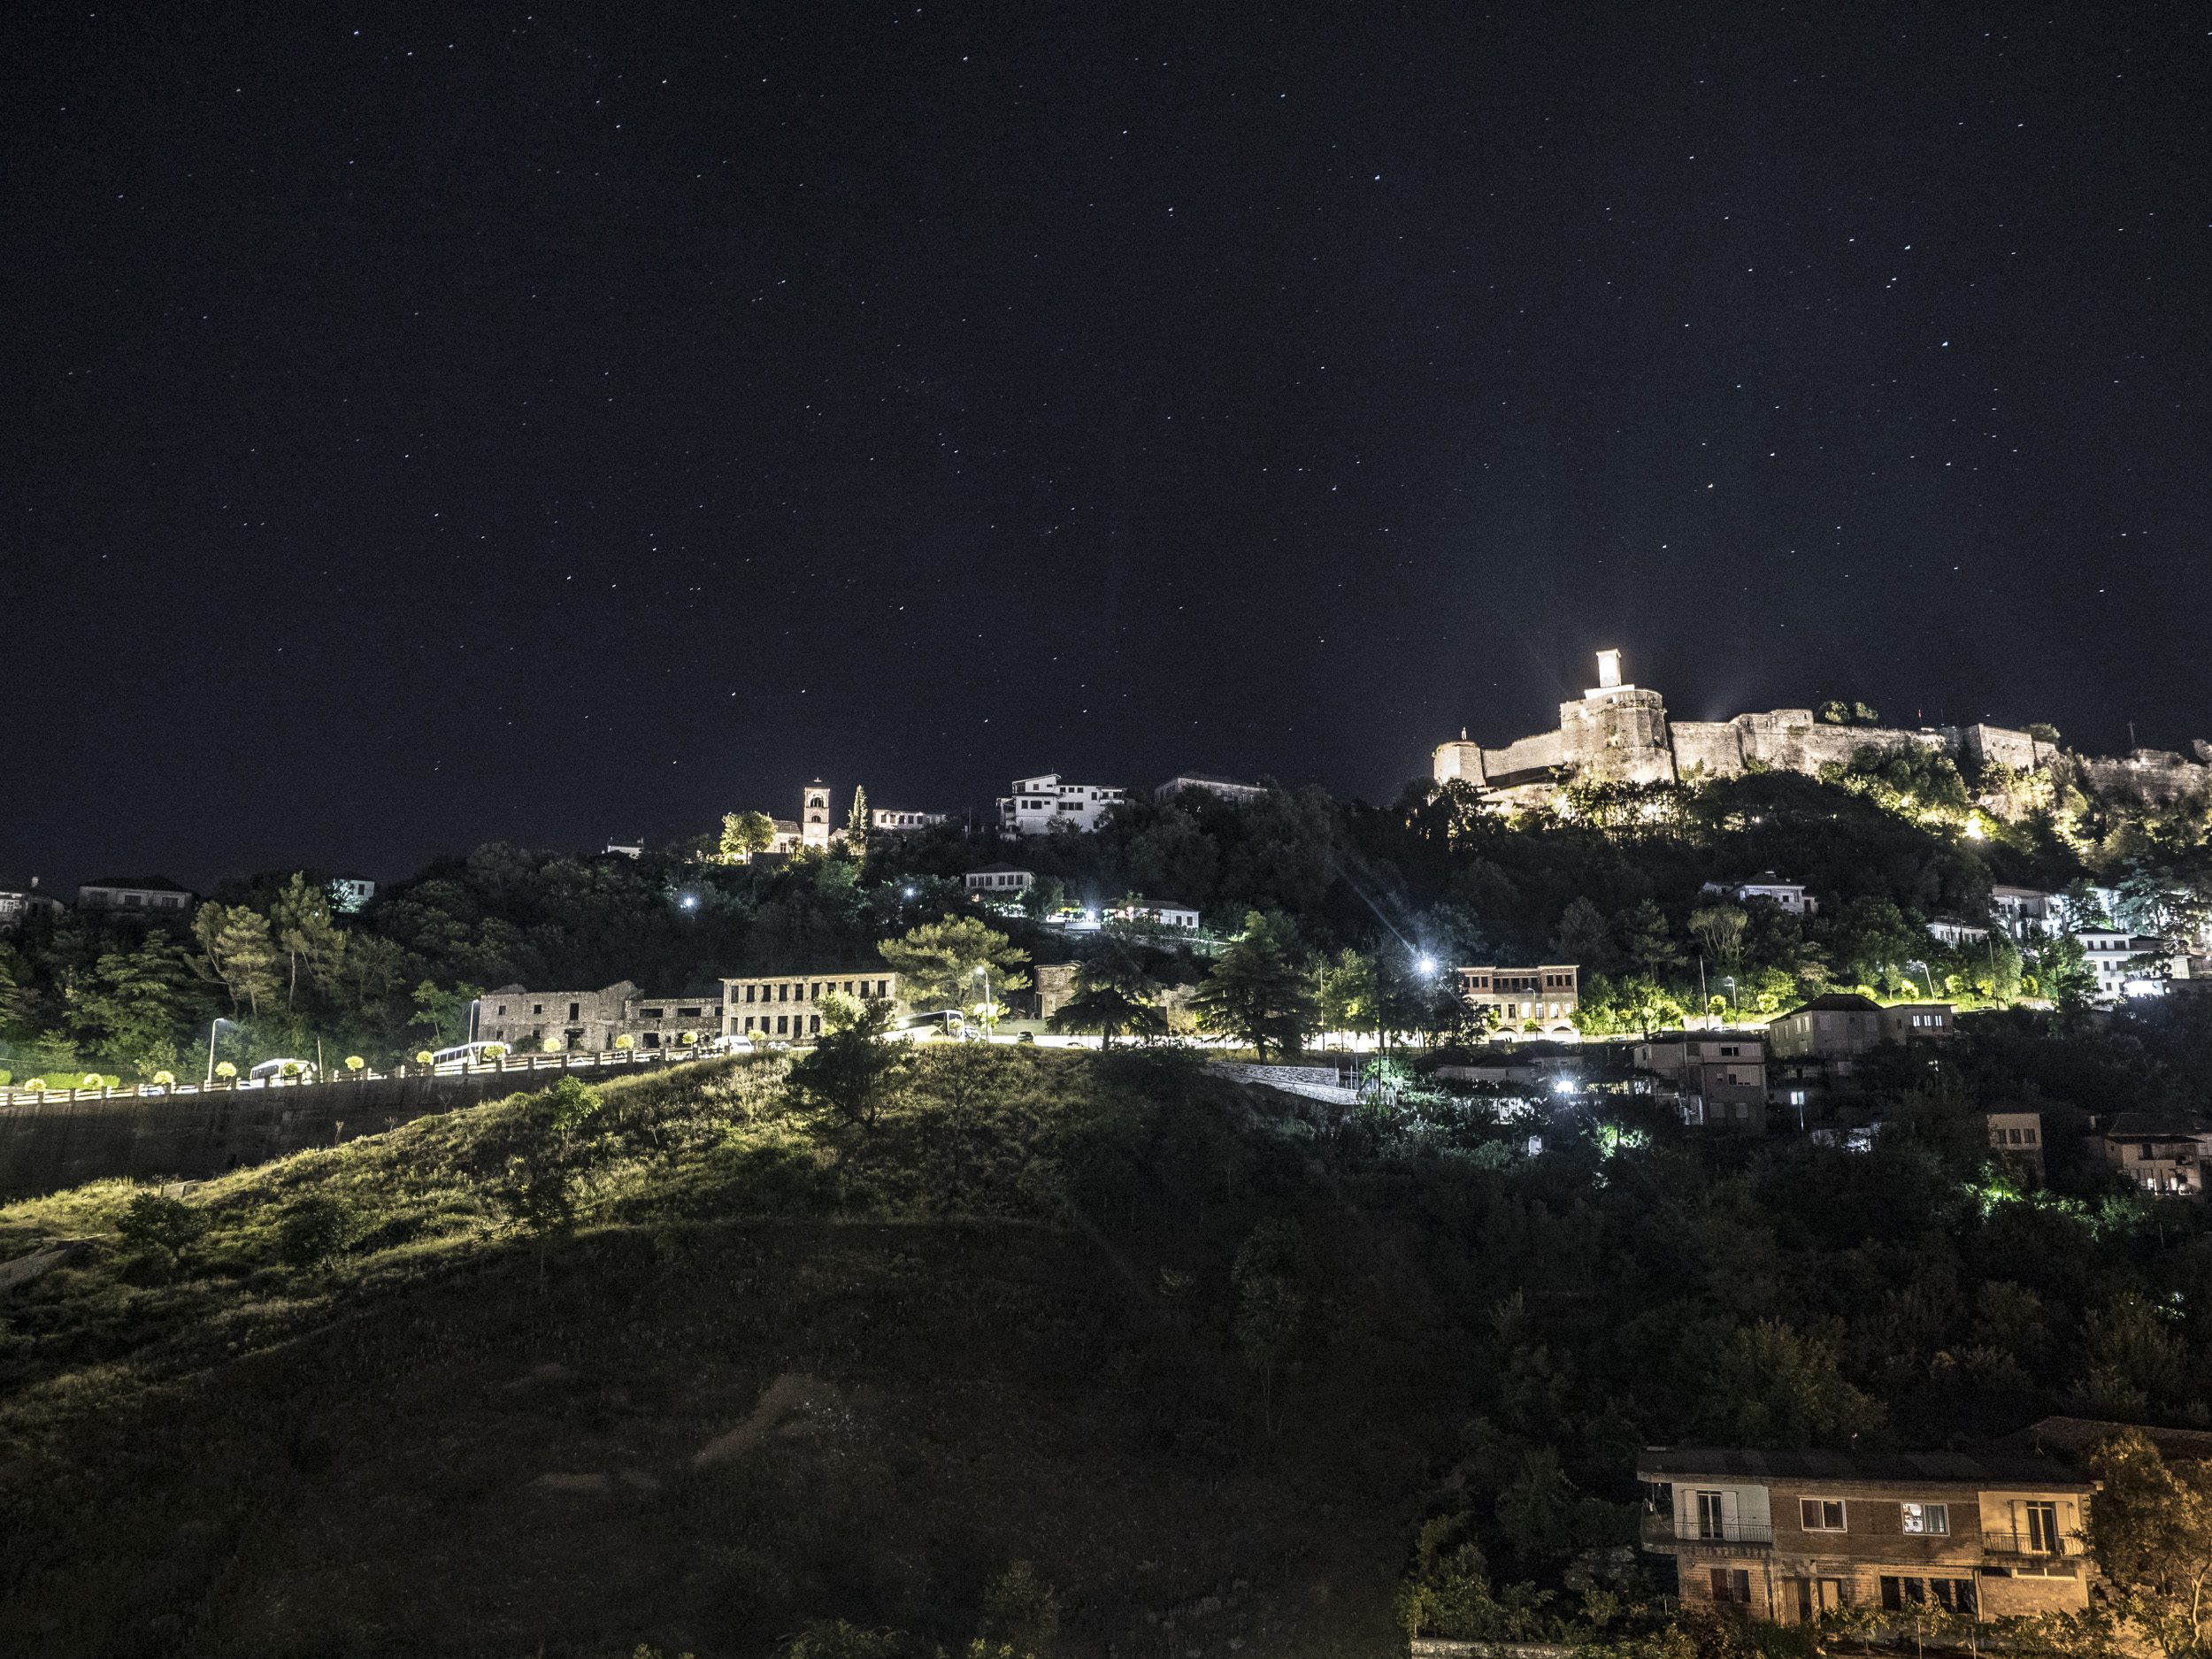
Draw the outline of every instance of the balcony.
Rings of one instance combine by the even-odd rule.
[[[1984,1527],[1982,1535],[1984,1552],[1989,1556],[2006,1564],[2082,1556],[2086,1554],[2083,1535],[2078,1532],[2058,1533]]]
[[[1770,1523],[1730,1519],[1701,1525],[1694,1519],[1678,1525],[1671,1514],[1648,1511],[1642,1517],[1640,1536],[1642,1544],[1663,1553],[1732,1555],[1771,1549],[1774,1531]]]

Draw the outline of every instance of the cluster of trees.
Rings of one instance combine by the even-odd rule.
[[[1040,877],[1020,915],[1004,920],[1012,948],[1044,961],[1068,950],[1043,919],[1071,902],[1098,907],[1134,893],[1195,905],[1211,933],[1240,941],[1212,964],[1149,938],[1085,949],[1075,1019],[1111,1037],[1152,1034],[1171,1018],[1164,988],[1208,980],[1201,1011],[1270,1052],[1319,1025],[1384,1033],[1446,1029],[1453,1012],[1416,964],[1575,962],[1584,970],[1584,1029],[1594,1034],[1635,1032],[1717,1009],[1767,1017],[1829,987],[2001,1006],[2024,995],[2077,1004],[2094,984],[2078,948],[2062,940],[2024,953],[2002,937],[1953,949],[1928,934],[1931,917],[1984,915],[1993,880],[2074,890],[2091,920],[2091,879],[2122,895],[2115,922],[2183,948],[2212,908],[2205,803],[2152,807],[2093,797],[2064,766],[2024,779],[1964,779],[1944,756],[1866,753],[1820,780],[1772,772],[1684,786],[1577,785],[1551,809],[1500,816],[1459,785],[1414,784],[1388,808],[1340,802],[1310,787],[1235,803],[1202,792],[1125,803],[1094,833],[1002,841],[955,826],[869,842],[864,801],[831,853],[766,856],[776,830],[765,813],[732,813],[718,834],[637,857],[577,857],[490,843],[391,886],[359,917],[334,917],[319,880],[288,872],[229,884],[196,914],[188,936],[108,915],[31,918],[0,945],[0,1067],[21,1075],[91,1065],[143,1076],[176,1067],[220,1017],[218,1049],[237,1061],[311,1052],[316,1041],[383,1059],[460,1037],[469,1001],[486,987],[596,987],[626,977],[660,995],[704,991],[721,975],[873,964],[882,941],[967,905],[963,872],[1014,856]],[[1809,886],[1821,903],[1809,918],[1709,893],[1771,871]]]

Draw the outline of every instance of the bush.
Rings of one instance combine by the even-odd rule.
[[[125,1242],[138,1249],[160,1254],[173,1260],[206,1233],[209,1224],[206,1214],[180,1201],[150,1191],[134,1195],[118,1221],[118,1231]]]
[[[278,1251],[285,1263],[298,1268],[311,1268],[323,1263],[343,1250],[357,1232],[357,1220],[351,1207],[338,1198],[315,1194],[297,1201],[288,1212],[278,1229]]]

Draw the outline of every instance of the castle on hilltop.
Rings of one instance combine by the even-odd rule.
[[[1584,779],[1663,784],[1735,775],[1755,768],[1816,774],[1826,764],[1846,762],[1862,749],[1928,749],[1976,771],[1993,764],[2027,772],[2059,759],[2059,745],[2028,732],[1984,724],[1909,729],[1823,722],[1808,708],[1745,713],[1721,722],[1670,720],[1660,693],[1622,682],[1619,650],[1598,652],[1598,684],[1579,699],[1562,703],[1558,728],[1490,749],[1463,736],[1433,750],[1433,776],[1438,782],[1463,781],[1506,805],[1537,804],[1548,800],[1557,787]],[[2193,761],[2176,752],[2137,749],[2124,759],[2085,759],[2078,763],[2093,786],[2163,801],[2212,787],[2212,744],[2198,741]]]

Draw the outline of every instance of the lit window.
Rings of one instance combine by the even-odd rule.
[[[1902,1506],[1902,1531],[1909,1535],[1948,1535],[1947,1503],[1904,1502]]]

